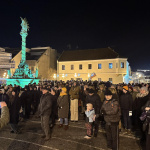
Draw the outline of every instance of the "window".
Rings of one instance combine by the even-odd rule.
[[[62,70],[65,70],[65,65],[62,65]]]
[[[92,64],[88,64],[88,69],[92,69]]]
[[[113,83],[112,82],[112,78],[109,78],[109,82]]]
[[[121,62],[121,68],[124,68],[124,62]]]
[[[112,69],[113,68],[113,64],[111,63],[109,63],[109,69]]]
[[[98,64],[98,69],[101,69],[102,65],[100,64]]]
[[[79,65],[79,70],[82,70],[82,64]]]
[[[71,65],[71,70],[74,70],[74,65]]]

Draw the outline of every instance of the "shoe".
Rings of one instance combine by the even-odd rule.
[[[90,139],[92,138],[88,136],[84,136],[85,139]]]
[[[68,130],[68,125],[65,125],[64,128],[64,130]]]
[[[50,140],[50,137],[46,137],[45,139],[44,137],[44,141],[46,141]]]
[[[63,124],[59,124],[58,127],[58,128],[62,128],[63,126]]]
[[[128,135],[132,135],[132,132],[129,128],[127,132]]]
[[[11,133],[16,133],[13,131],[13,130],[9,132]]]
[[[77,122],[79,121],[75,121],[73,122]]]
[[[43,135],[42,134],[41,138],[45,138],[47,136]]]

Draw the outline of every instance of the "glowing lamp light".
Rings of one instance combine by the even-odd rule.
[[[65,76],[63,73],[62,75],[63,79]]]
[[[88,77],[90,77],[90,73],[88,73]]]
[[[77,74],[75,73],[74,77],[77,77]]]
[[[55,75],[54,73],[53,78],[56,79],[56,74]]]

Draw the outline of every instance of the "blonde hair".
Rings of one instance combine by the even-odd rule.
[[[90,107],[88,108],[93,109],[93,105],[91,103],[87,103],[87,107]]]

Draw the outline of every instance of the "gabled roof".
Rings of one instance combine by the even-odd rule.
[[[14,56],[15,56],[20,52],[21,48],[13,48],[5,47],[4,46],[5,52],[10,53],[12,54],[12,58],[14,58]]]
[[[80,50],[64,51],[58,60],[59,61],[75,61],[88,60],[92,60],[107,59],[122,58],[126,58],[124,57],[120,57],[119,54],[112,49],[108,47],[109,48],[102,48],[94,49]]]
[[[29,60],[38,60],[41,56],[47,49],[41,49],[33,50],[31,49],[30,51],[26,53],[26,59]]]

